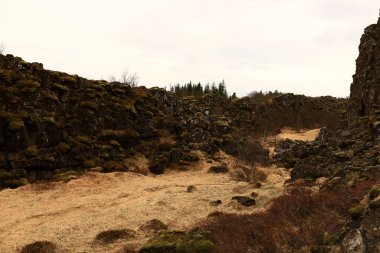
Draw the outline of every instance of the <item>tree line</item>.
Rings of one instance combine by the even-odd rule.
[[[214,83],[210,84],[208,83],[204,85],[203,86],[200,82],[198,83],[193,83],[190,81],[189,83],[172,85],[170,87],[170,91],[174,93],[179,97],[193,96],[197,97],[202,96],[208,94],[212,94],[219,95],[225,98],[236,98],[236,93],[233,93],[230,97],[228,94],[226,86],[224,80],[218,84]]]

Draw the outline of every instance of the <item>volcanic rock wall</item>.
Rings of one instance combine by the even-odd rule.
[[[380,109],[380,34],[380,17],[378,23],[368,26],[365,30],[362,36],[359,48],[359,56],[356,61],[356,72],[353,78],[353,82],[351,86],[351,93],[350,97],[351,105],[348,122],[351,123],[356,122],[359,117],[368,116],[373,114]]]
[[[255,154],[242,154],[254,161],[265,162],[268,155],[254,138],[265,134],[270,134],[285,126],[301,128],[306,127],[317,127],[337,124],[346,102],[329,97],[313,98],[288,94],[277,97],[269,104],[257,104],[249,97],[233,100],[222,98],[216,95],[208,95],[198,98],[190,97],[181,99],[163,89],[139,87],[132,88],[124,83],[88,80],[78,76],[44,69],[41,63],[29,63],[11,55],[0,55],[0,187],[17,187],[29,180],[50,179],[56,173],[70,170],[81,171],[96,167],[102,167],[104,171],[129,171],[126,161],[138,154],[144,155],[150,162],[150,170],[154,173],[163,173],[167,166],[174,163],[184,164],[197,160],[193,150],[201,150],[207,154],[212,154],[221,148],[233,155],[239,155],[239,150],[254,150]]]

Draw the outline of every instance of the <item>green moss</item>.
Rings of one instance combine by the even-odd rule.
[[[76,139],[77,141],[82,143],[89,144],[91,143],[91,141],[88,137],[84,136],[77,136]]]
[[[10,172],[4,170],[0,170],[0,181],[1,181],[11,178],[11,176],[12,176]]]
[[[22,119],[15,119],[11,121],[10,120],[8,127],[9,130],[12,131],[18,131],[24,128],[25,127],[24,123]]]
[[[369,203],[369,207],[372,209],[378,209],[380,206],[380,197],[378,197],[376,198]]]
[[[350,208],[348,211],[351,218],[356,219],[360,217],[361,217],[361,216],[364,212],[365,211],[365,207],[361,205],[357,205],[357,206]]]
[[[30,146],[26,148],[24,152],[26,156],[30,158],[31,157],[33,157],[37,155],[38,153],[38,149],[36,145],[32,145],[34,146]]]
[[[62,152],[65,152],[71,149],[71,146],[68,144],[64,142],[60,142],[58,145],[58,149]]]
[[[34,93],[39,89],[41,85],[39,82],[29,79],[24,79],[19,81],[18,81],[16,86],[17,86],[18,90],[19,88],[21,92],[26,93]]]
[[[12,189],[15,189],[19,187],[23,186],[27,184],[27,180],[24,178],[19,178],[17,179],[9,179],[5,181],[3,185],[6,187],[8,187]]]
[[[46,99],[47,99],[53,102],[59,102],[59,100],[57,96],[58,95],[56,95],[52,93],[46,93],[45,95]]]
[[[33,88],[40,88],[41,84],[38,82],[34,80],[26,79],[22,79],[24,80],[21,80],[17,82],[17,86],[20,88],[26,87]]]
[[[372,200],[379,196],[380,194],[380,185],[376,185],[371,191],[369,195],[370,200]]]
[[[332,245],[336,243],[339,239],[340,238],[339,236],[335,234],[331,234],[327,232],[325,234],[324,232],[323,244],[326,245]]]
[[[52,155],[48,155],[44,157],[41,159],[41,161],[49,163],[54,163],[55,161],[55,157]]]
[[[180,253],[210,253],[214,245],[208,237],[201,233],[190,233],[174,231],[164,231],[159,234],[156,238],[154,238],[145,244],[139,251],[141,253],[163,253],[167,252]]]
[[[45,123],[47,123],[55,125],[57,124],[54,117],[42,117],[41,121]]]
[[[222,136],[222,141],[224,144],[233,142],[234,139],[232,135],[231,134],[227,134]]]
[[[122,144],[131,143],[139,141],[140,137],[139,133],[136,131],[132,129],[128,130],[120,130],[104,129],[106,130],[102,130],[101,135],[100,137],[105,140],[115,140],[121,143]]]
[[[120,143],[119,142],[115,140],[111,140],[109,143],[110,145],[115,146],[120,146]]]
[[[228,122],[226,121],[218,121],[214,122],[215,125],[219,127],[229,127],[230,126]]]
[[[81,106],[92,110],[97,111],[99,107],[97,103],[94,101],[84,101],[80,103]]]
[[[14,81],[18,79],[18,78],[17,74],[14,72],[10,70],[0,70],[0,80],[2,80],[6,83],[10,84],[16,82]]]
[[[161,221],[157,219],[152,219],[140,227],[140,230],[148,232],[154,231],[155,232],[163,230],[167,230],[168,226],[164,223]]]
[[[69,89],[65,86],[61,84],[57,83],[53,83],[52,86],[52,90],[57,91],[63,93],[68,91]]]
[[[125,100],[120,106],[126,110],[131,112],[135,114],[137,113],[136,109],[135,108],[135,100]]]
[[[61,76],[61,81],[66,84],[75,84],[76,82],[76,78],[74,76],[66,75],[62,77]]]

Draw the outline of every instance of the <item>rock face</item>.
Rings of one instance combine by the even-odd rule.
[[[356,72],[353,78],[353,82],[351,86],[351,91],[350,100],[351,104],[349,122],[354,123],[359,117],[370,116],[380,109],[380,34],[380,18],[378,22],[379,23],[368,26],[365,30],[360,42],[359,51],[359,56],[356,61]]]
[[[370,185],[376,184],[364,199],[358,201],[357,205],[347,210],[351,217],[351,221],[344,228],[343,236],[336,247],[343,248],[343,252],[379,252],[380,244],[380,222],[378,209],[380,201],[377,196],[379,191],[376,183],[380,183],[380,112],[379,108],[380,102],[380,18],[379,22],[366,28],[360,43],[356,73],[353,77],[350,99],[344,124],[334,134],[327,128],[323,128],[317,140],[313,142],[296,142],[288,140],[279,143],[276,148],[277,154],[276,159],[279,164],[293,169],[291,173],[291,181],[317,182],[319,178],[323,178],[324,183],[320,186],[320,192],[326,189],[335,190],[347,185],[356,186],[365,181]],[[320,251],[324,253],[333,251]],[[327,250],[326,246],[321,247]]]
[[[328,125],[335,128],[347,102],[329,97],[311,98],[290,94],[283,95],[273,99],[272,103],[264,104],[255,103],[252,98],[226,99],[213,94],[197,98],[191,97],[179,98],[163,89],[139,87],[133,88],[123,83],[90,80],[60,72],[45,70],[41,63],[27,63],[20,58],[9,55],[0,55],[0,187],[18,187],[26,182],[44,179],[51,179],[57,173],[71,170],[84,171],[96,167],[104,172],[117,171],[129,171],[127,160],[138,154],[145,156],[149,162],[147,166],[154,174],[164,173],[168,166],[177,163],[184,165],[200,160],[195,151],[200,150],[209,156],[221,149],[230,154],[253,163],[268,163],[268,152],[252,137],[270,134],[283,127],[317,127]],[[170,142],[163,142],[169,138]]]

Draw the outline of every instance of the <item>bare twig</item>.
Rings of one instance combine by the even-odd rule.
[[[6,47],[4,43],[1,43],[0,46],[0,54],[4,54],[2,53],[4,52]]]

